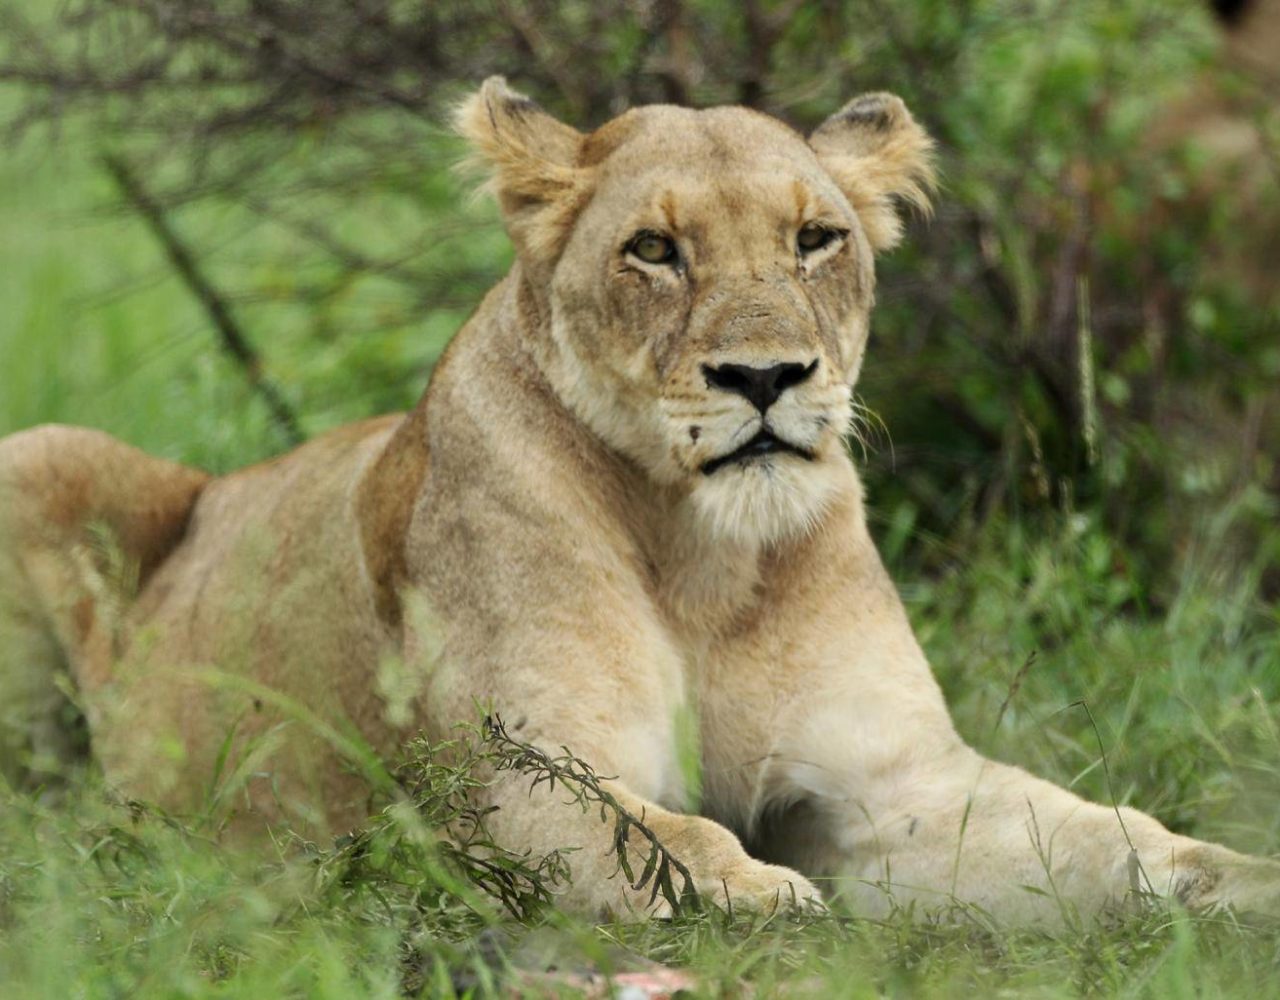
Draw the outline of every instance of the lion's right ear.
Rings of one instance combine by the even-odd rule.
[[[469,144],[476,160],[492,174],[487,186],[496,195],[510,234],[521,252],[542,260],[557,253],[588,191],[589,171],[576,165],[584,138],[577,130],[556,120],[531,99],[509,88],[504,77],[494,76],[458,106],[454,116],[455,129]]]

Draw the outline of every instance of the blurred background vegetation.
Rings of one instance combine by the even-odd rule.
[[[400,0],[3,0],[0,66],[8,140],[3,160],[3,431],[52,418],[97,424],[162,453],[224,470],[347,420],[413,404],[445,342],[508,264],[510,251],[490,206],[472,204],[452,171],[459,149],[440,126],[451,101],[488,74],[502,71],[566,119],[588,128],[635,102],[749,103],[808,128],[856,92],[888,88],[903,95],[941,143],[944,185],[936,218],[886,261],[862,398],[880,418],[864,461],[888,557],[947,561],[956,550],[915,545],[922,537],[950,544],[994,517],[1050,508],[1098,516],[1124,552],[1116,571],[1141,573],[1144,600],[1167,604],[1180,557],[1200,542],[1204,510],[1218,511],[1211,547],[1280,595],[1274,532],[1280,439],[1280,238],[1274,62],[1247,47],[1280,18],[1273,0],[1223,0],[1216,11],[1198,0],[817,0],[420,3]]]
[[[511,258],[492,204],[474,200],[454,169],[462,151],[443,126],[450,104],[490,73],[502,72],[565,119],[589,128],[635,102],[750,103],[807,129],[859,91],[898,91],[939,140],[943,184],[936,214],[881,264],[880,300],[859,394],[871,413],[865,446],[851,445],[865,470],[876,532],[969,738],[983,745],[1013,677],[1035,649],[1041,656],[1019,695],[1037,719],[1083,697],[1098,707],[1109,746],[1187,731],[1186,706],[1213,697],[1221,704],[1203,731],[1230,730],[1253,693],[1280,702],[1280,113],[1280,0],[750,0],[488,0],[482,3],[355,0],[0,0],[0,299],[0,433],[52,419],[98,426],[146,449],[221,472],[265,457],[346,420],[414,405],[442,348]],[[1086,719],[1057,719],[1080,759],[1066,762],[1016,705],[1000,714],[1003,751],[1104,795]],[[1197,753],[1155,754],[1137,788],[1172,805],[1166,821],[1192,823]],[[1236,658],[1214,667],[1214,642]],[[1232,777],[1214,801],[1235,800]]]

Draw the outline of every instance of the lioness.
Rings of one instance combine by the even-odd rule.
[[[346,427],[266,464],[218,478],[147,456],[96,431],[40,427],[0,441],[0,623],[7,771],[67,753],[58,676],[69,669],[107,779],[131,795],[191,811],[236,773],[236,791],[220,804],[241,824],[288,821],[337,830],[360,820],[369,807],[367,782],[345,759],[351,729],[386,756],[417,730],[442,739],[483,706],[500,714],[520,740],[582,756],[689,870],[699,892],[763,906],[821,898],[813,880],[867,914],[901,903],[975,903],[1006,922],[1057,920],[1065,906],[1089,914],[1140,889],[1192,904],[1272,908],[1280,887],[1275,866],[1169,832],[1143,813],[1094,805],[1016,768],[983,759],[961,741],[867,531],[860,482],[844,444],[874,296],[874,255],[900,240],[899,201],[924,207],[931,180],[929,139],[895,96],[859,96],[807,137],[745,108],[639,107],[584,135],[493,78],[461,107],[456,122],[491,175],[518,260],[453,341],[415,411]],[[590,911],[643,911],[652,901],[615,874],[611,825],[525,777],[506,772],[483,793],[496,842],[519,849],[577,848],[565,904]],[[698,719],[704,816],[687,813],[677,750],[679,719]]]

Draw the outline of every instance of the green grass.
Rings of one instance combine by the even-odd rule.
[[[413,823],[388,816],[359,845],[281,845],[268,855],[239,853],[157,813],[112,803],[91,771],[56,808],[29,796],[0,793],[0,997],[333,996],[447,995],[455,986],[487,995],[513,966],[620,969],[642,957],[694,968],[706,995],[741,995],[744,981],[763,995],[950,997],[969,994],[1058,997],[1089,993],[1141,997],[1268,996],[1280,992],[1280,935],[1227,920],[1162,911],[1054,934],[1014,933],[969,918],[947,926],[924,925],[903,914],[888,921],[693,916],[666,924],[592,926],[549,911],[522,924],[457,888],[458,872]],[[1231,511],[1204,517],[1169,603],[1153,609],[1144,583],[1087,510],[987,523],[944,542],[912,537],[892,548],[908,605],[965,735],[987,754],[1024,764],[1093,798],[1131,803],[1153,812],[1175,829],[1266,854],[1280,848],[1280,609],[1262,599],[1258,571],[1247,562],[1223,566],[1215,551]],[[70,144],[52,156],[30,147],[0,160],[0,434],[49,419],[99,426],[151,451],[221,470],[260,458],[280,447],[274,431],[235,368],[220,357],[199,313],[138,223],[101,210],[112,192],[91,161]],[[436,318],[431,330],[402,329],[355,349],[306,349],[312,329],[281,315],[281,335],[261,347],[311,430],[384,406],[387,397],[360,372],[388,352],[431,360],[457,317]],[[950,563],[950,571],[925,579],[910,572],[920,552],[933,547],[929,564]],[[1015,695],[1009,687],[1034,652]],[[1113,780],[1105,781],[1099,740]]]

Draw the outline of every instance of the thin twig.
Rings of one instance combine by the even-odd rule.
[[[1128,864],[1132,868],[1136,866],[1138,872],[1145,883],[1147,893],[1153,897],[1157,895],[1148,876],[1141,864],[1136,847],[1130,835],[1119,806],[1104,744],[1094,716],[1086,700],[1080,699],[1066,706],[1062,711],[1077,707],[1083,708],[1098,745],[1108,795],[1122,833],[1130,849]],[[1137,881],[1132,872],[1130,876],[1131,881]]]
[[[1004,716],[1007,710],[1019,691],[1024,680],[1037,657],[1036,651],[1032,649],[1023,664],[1015,674],[1009,685],[1006,696],[999,709],[992,729],[993,733],[998,731]]]
[[[235,320],[229,306],[200,269],[193,254],[179,236],[159,203],[122,159],[113,155],[103,155],[103,162],[125,198],[144,220],[162,247],[174,269],[201,305],[218,334],[221,347],[240,367],[254,391],[263,399],[275,424],[292,447],[306,440],[297,417],[274,383],[263,373],[261,359]]]

